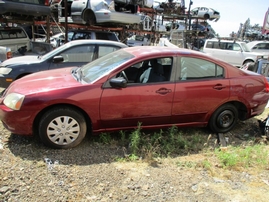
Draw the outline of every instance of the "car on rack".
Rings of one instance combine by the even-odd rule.
[[[247,70],[242,70],[222,61],[193,50],[155,46],[138,46],[124,48],[97,59],[80,67],[72,67],[38,72],[24,77],[13,82],[4,92],[0,98],[0,119],[6,129],[17,135],[38,135],[45,145],[55,148],[71,148],[79,144],[87,134],[96,134],[104,132],[126,130],[132,130],[138,127],[142,129],[152,129],[172,127],[209,127],[214,133],[225,133],[232,130],[239,120],[246,120],[262,113],[269,99],[269,84],[264,76]]]
[[[225,61],[235,66],[240,67],[241,67],[247,63],[251,62],[255,62],[258,58],[267,57],[268,57],[268,55],[263,53],[251,52],[247,46],[246,42],[240,41],[222,40],[215,38],[212,39],[207,39],[204,44],[202,51],[207,54],[217,58]]]
[[[130,25],[135,24],[139,24],[141,20],[141,16],[138,12],[139,5],[140,6],[151,8],[153,4],[153,0],[139,0],[141,1],[135,0],[113,0],[115,1],[107,0],[102,1],[98,0],[79,0],[75,1],[68,1],[67,5],[68,9],[67,14],[70,18],[69,19],[70,22],[77,23],[92,25],[99,24],[109,24],[113,23],[120,24],[128,24]],[[64,5],[65,1],[62,0],[54,5],[55,9],[53,10],[58,10],[58,16],[60,20],[65,16]]]
[[[49,0],[26,0],[28,1],[22,0],[0,0],[0,15],[7,16],[18,19],[26,19],[31,21],[35,18],[39,17],[40,18],[44,18],[49,15],[51,14],[51,10],[49,6]]]
[[[151,44],[150,35],[134,35],[130,37],[127,40],[127,46],[131,47],[136,46],[150,46]]]
[[[193,8],[190,12],[190,15],[191,13],[192,17],[197,18],[201,18],[203,19],[217,22],[220,18],[220,13],[217,11],[211,8],[205,7],[195,7],[197,8]]]
[[[27,55],[13,58],[6,60],[0,64],[0,87],[5,88],[9,86],[13,81],[32,73],[40,71],[73,66],[80,66],[92,61],[109,53],[128,46],[120,42],[111,41],[107,40],[74,40],[63,45],[51,51],[44,55]]]
[[[70,29],[67,34],[67,39],[68,43],[69,41],[85,39],[96,39],[101,40],[120,41],[116,33],[112,32],[96,30],[88,30],[74,29]],[[58,47],[64,44],[65,42],[65,33],[61,33],[58,33],[50,37],[50,41],[48,41],[46,37],[36,39],[37,42],[49,42],[53,47],[54,48]]]
[[[246,44],[249,49],[253,52],[267,53],[269,56],[269,41],[253,41],[249,42]]]

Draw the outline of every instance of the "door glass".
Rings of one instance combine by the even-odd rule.
[[[61,54],[64,58],[64,62],[88,62],[92,61],[94,50],[94,46],[96,45],[82,45],[84,46],[79,46],[73,47],[61,53]]]
[[[222,77],[224,76],[224,72],[223,68],[211,62],[205,60],[188,57],[182,57],[181,60],[181,71],[180,80],[189,80],[206,79],[211,78]]]
[[[99,50],[98,57],[101,57],[107,54],[115,51],[121,48],[113,46],[99,46]]]

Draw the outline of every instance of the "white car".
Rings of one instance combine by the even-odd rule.
[[[248,43],[247,42],[247,47],[253,52],[259,52],[268,53],[269,55],[269,41],[252,41]]]
[[[197,7],[193,9],[192,9],[190,13],[191,13],[192,17],[198,18],[202,18],[208,20],[214,21],[216,22],[218,21],[220,17],[220,13],[217,11],[211,8],[205,7]]]
[[[127,39],[127,46],[131,47],[138,46],[149,46],[151,44],[149,36],[142,36],[138,35],[135,35],[131,36],[131,37]]]
[[[138,11],[139,5],[150,8],[153,4],[153,0],[102,0],[104,1],[96,0],[77,0],[69,3],[68,6],[68,11],[69,9],[68,15],[71,22],[75,23],[91,25],[109,23],[109,24],[113,23],[122,24],[139,24],[141,20],[140,14]],[[64,11],[63,13],[64,4],[63,0],[58,4],[59,12],[59,17],[64,17]]]
[[[250,62],[255,62],[258,58],[267,57],[269,56],[267,54],[267,56],[262,53],[252,52],[250,51],[245,42],[241,41],[231,41],[227,40],[211,39],[207,39],[205,42],[203,49],[203,52],[214,57],[222,60],[235,66],[240,67]]]

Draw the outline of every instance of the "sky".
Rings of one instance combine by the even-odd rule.
[[[259,24],[261,26],[263,25],[264,19],[265,14],[269,7],[269,0],[224,0],[226,1],[220,0],[192,0],[193,4],[191,5],[191,9],[198,7],[209,7],[216,10],[216,11],[220,12],[220,19],[216,22],[208,21],[211,26],[220,37],[226,37],[234,31],[236,34],[239,29],[240,23],[246,22],[249,17],[251,25]],[[185,0],[185,7],[189,8],[190,0]]]

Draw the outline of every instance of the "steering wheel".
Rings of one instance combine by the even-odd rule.
[[[123,77],[128,83],[128,79],[124,71],[121,71],[120,76]]]

